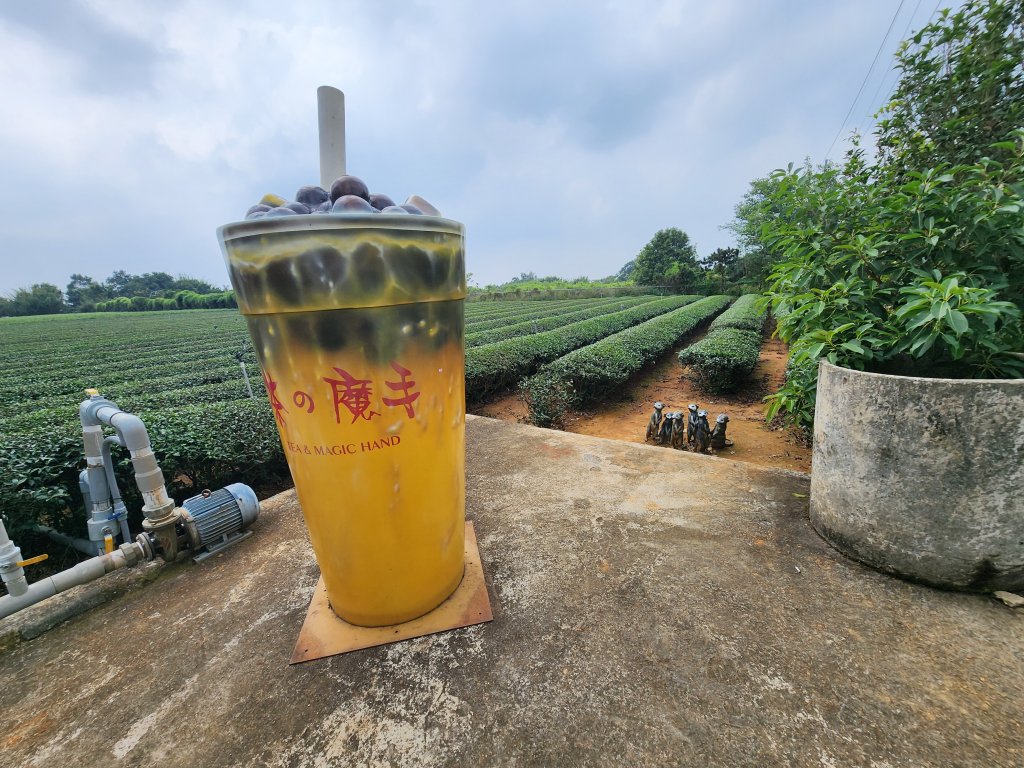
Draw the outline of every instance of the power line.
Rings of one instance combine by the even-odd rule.
[[[824,158],[827,160],[836,142],[844,129],[849,118],[875,66],[895,23],[897,17],[904,4],[905,0],[901,0],[891,20],[887,30],[878,48],[866,74],[850,106],[848,111],[827,152]]]
[[[910,15],[900,39],[902,41],[906,40],[912,24],[917,14],[923,0],[917,0],[914,9]],[[895,70],[894,66],[888,72],[884,73],[880,79],[869,103],[870,107],[878,104],[877,100],[882,88],[883,84],[887,81],[889,73]],[[857,129],[860,134],[864,132],[873,118],[873,112],[868,111]],[[895,81],[886,92],[889,93],[895,84]]]
[[[900,78],[900,74],[898,69],[894,67],[890,70],[891,78],[884,76],[880,82],[880,84],[887,82],[885,89],[886,96],[883,103],[888,103],[891,99],[893,93]],[[921,29],[923,29],[931,24],[940,7],[945,0],[938,0],[927,20]],[[918,0],[918,3],[904,32],[902,39],[906,40],[910,25],[922,0]],[[914,43],[910,47],[910,51],[920,47],[919,43]],[[877,100],[878,89],[873,97],[872,103],[878,104]],[[869,120],[873,115],[869,114],[868,116]]]

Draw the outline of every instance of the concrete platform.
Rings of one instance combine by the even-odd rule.
[[[1024,615],[987,597],[948,593],[895,580],[846,560],[819,539],[807,523],[808,476],[660,449],[471,418],[468,425],[468,515],[475,522],[496,620],[488,624],[290,667],[288,661],[318,574],[292,493],[268,501],[253,537],[218,558],[172,565],[125,594],[0,653],[0,753],[11,766],[385,766],[876,766],[1024,766]]]

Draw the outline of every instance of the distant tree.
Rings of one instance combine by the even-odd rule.
[[[625,264],[614,277],[615,280],[623,282],[629,281],[633,279],[633,276],[636,265],[636,259],[632,259]]]
[[[67,285],[65,292],[66,303],[75,311],[85,312],[93,310],[98,302],[106,300],[111,297],[110,291],[103,285],[99,284],[91,277],[76,273],[71,275],[71,279]]]
[[[702,281],[702,271],[697,261],[696,251],[687,234],[678,228],[669,228],[658,231],[636,257],[633,278],[634,282],[641,285],[667,285],[679,288],[693,288]]]
[[[199,294],[219,293],[221,289],[203,280],[183,275],[179,275],[174,281],[168,290],[174,292],[186,290]]]
[[[762,228],[767,224],[773,225],[782,220],[795,221],[797,214],[780,203],[783,178],[777,173],[767,177],[754,179],[742,199],[734,208],[734,220],[721,228],[733,233],[739,246],[740,255],[736,270],[736,278],[752,288],[760,288],[764,285],[774,264],[779,260],[779,254],[774,253],[762,234]],[[816,170],[827,176],[826,172],[835,166],[827,162],[816,168],[807,157],[801,168],[802,172],[810,173]]]
[[[172,294],[176,289],[176,279],[166,272],[152,272],[139,275],[134,275],[122,270],[117,270],[105,281],[105,285],[113,296],[131,298],[136,296],[149,297],[154,297]]]
[[[104,282],[104,286],[108,289],[112,296],[117,297],[126,295],[126,290],[129,285],[136,277],[123,270],[117,270]]]
[[[20,316],[52,314],[60,313],[65,310],[64,298],[63,294],[57,286],[46,283],[32,285],[29,289],[17,289],[9,300],[10,314]]]
[[[727,276],[732,276],[732,271],[739,259],[739,250],[736,248],[718,248],[708,256],[705,263],[708,265],[709,269],[719,276],[719,290],[723,291]]]
[[[532,282],[539,280],[538,276],[532,272],[523,272],[517,277],[515,277],[508,281],[509,284]]]
[[[139,276],[128,286],[129,296],[138,296],[151,297],[160,296],[167,292],[174,290],[175,280],[170,274],[163,272],[150,272]]]

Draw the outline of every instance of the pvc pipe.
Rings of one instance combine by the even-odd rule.
[[[108,424],[117,431],[121,444],[129,450],[135,473],[135,479],[144,500],[143,512],[148,519],[161,524],[172,515],[175,506],[166,489],[163,475],[153,453],[145,425],[139,417],[121,410],[115,403],[95,395],[81,404],[80,413],[87,444],[87,458],[89,454],[89,443],[94,440],[92,429],[99,430],[102,423]],[[93,475],[90,471],[89,480],[94,500],[94,510],[97,510],[96,497],[96,488],[93,484]],[[105,470],[101,481],[104,492],[108,493]],[[98,447],[100,467],[102,471],[102,443]]]
[[[92,504],[91,491],[88,482],[88,470],[86,469],[79,474],[79,480],[80,492],[82,493],[86,514],[90,516],[92,509]]]
[[[240,365],[247,390],[250,399],[255,399],[254,396],[249,377],[248,377],[246,365],[244,361],[240,361]]]
[[[17,597],[28,591],[28,586],[23,567],[17,564],[22,560],[21,550],[11,541],[1,518],[0,519],[0,577],[11,596]]]
[[[113,515],[118,520],[122,543],[127,543],[131,541],[127,520],[127,511],[120,494],[114,470],[113,460],[111,454],[111,447],[115,445],[122,446],[120,436],[107,436],[103,442],[102,455],[106,476],[113,504]]]
[[[121,441],[119,436],[112,435],[105,437],[102,448],[102,455],[107,482],[111,498],[115,507],[121,499],[115,473],[114,474],[113,462],[111,452],[111,446],[116,445],[121,446]]]
[[[107,515],[112,507],[103,463],[102,452],[103,438],[102,427],[98,424],[83,424],[83,440],[85,457],[87,466],[86,470],[92,504],[92,508],[89,511],[92,517]]]
[[[323,188],[329,191],[334,180],[346,174],[345,121],[344,94],[339,89],[324,85],[317,88],[319,140],[320,168],[320,183]]]
[[[29,585],[26,591],[18,595],[11,594],[0,598],[0,620],[14,613],[73,587],[93,581],[110,572],[133,565],[143,559],[141,549],[136,543],[127,548],[137,548],[130,561],[123,548],[110,553],[91,558],[52,576]]]
[[[74,549],[87,555],[94,556],[97,554],[97,547],[96,542],[90,540],[73,537],[62,533],[51,527],[43,525],[36,525],[34,528],[37,532],[42,533],[55,542]]]
[[[120,531],[123,543],[129,543],[131,540],[130,530],[127,521],[127,511],[125,507],[124,514],[118,518]]]

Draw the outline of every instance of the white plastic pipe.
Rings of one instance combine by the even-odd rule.
[[[317,88],[320,168],[320,186],[329,191],[334,180],[346,174],[345,119],[344,94],[339,89],[324,85]]]
[[[0,598],[0,619],[73,587],[90,582],[110,572],[132,565],[142,560],[141,550],[137,553],[137,557],[130,562],[123,550],[119,549],[113,552],[86,560],[68,569],[29,585],[26,591],[18,595],[9,594]]]
[[[10,595],[18,596],[24,593],[29,589],[23,568],[19,564],[22,559],[21,550],[10,540],[3,522],[0,517],[0,576]]]

